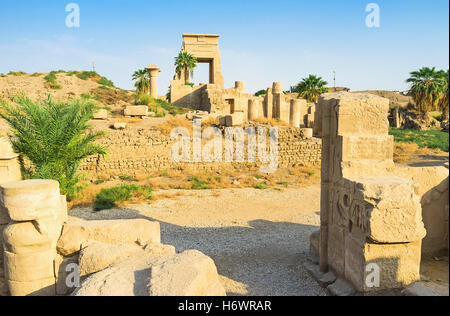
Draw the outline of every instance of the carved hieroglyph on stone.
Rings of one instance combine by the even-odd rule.
[[[415,182],[388,174],[393,167],[393,137],[388,135],[388,124],[387,115],[389,107],[389,100],[368,94],[352,94],[343,92],[326,94],[320,97],[318,106],[321,110],[321,120],[314,122],[322,125],[314,127],[321,131],[323,137],[322,160],[321,221],[319,243],[315,243],[316,237],[312,236],[312,252],[320,255],[320,268],[323,273],[333,271],[339,278],[348,280],[358,292],[378,291],[385,289],[400,288],[419,280],[420,256],[421,241],[426,234],[422,220],[422,210]],[[380,287],[372,287],[366,282],[367,268],[371,264],[377,264],[380,269]]]

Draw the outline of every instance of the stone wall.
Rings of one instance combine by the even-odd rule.
[[[239,170],[246,168],[257,168],[261,166],[261,162],[251,163],[247,162],[247,153],[244,163],[174,163],[170,156],[171,147],[178,140],[171,140],[169,136],[163,135],[158,130],[144,129],[134,129],[130,127],[125,130],[111,130],[99,142],[110,150],[106,158],[94,157],[87,159],[80,169],[83,172],[87,172],[94,178],[108,178],[112,176],[128,175],[132,176],[152,173],[169,169],[216,170],[232,167]],[[321,154],[321,140],[316,138],[306,138],[300,128],[279,128],[279,167],[302,166],[320,166]]]
[[[389,100],[367,94],[333,93],[321,96],[319,101],[322,117],[320,128],[323,136],[321,207],[321,221],[320,232],[312,235],[312,252],[320,256],[320,273],[326,273],[330,271],[340,279],[328,287],[331,293],[338,293],[344,283],[359,292],[370,292],[404,287],[420,279],[421,243],[426,233],[422,219],[422,209],[416,183],[408,179],[391,175],[393,164],[393,137],[388,135],[388,126],[387,114],[389,107]],[[379,285],[366,282],[369,272],[378,271]]]

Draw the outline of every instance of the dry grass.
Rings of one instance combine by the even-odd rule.
[[[231,167],[229,168],[222,168],[216,171],[200,171],[189,169],[184,170],[180,169],[175,170],[173,169],[163,170],[153,174],[145,175],[136,175],[133,179],[121,180],[108,180],[97,184],[91,183],[86,187],[81,196],[69,203],[69,208],[80,206],[88,206],[94,203],[97,195],[102,189],[130,183],[142,186],[151,187],[155,192],[154,197],[151,202],[145,199],[135,198],[120,204],[122,207],[128,204],[145,203],[152,203],[152,201],[164,199],[176,199],[180,196],[185,195],[185,192],[181,191],[177,193],[157,193],[162,190],[202,190],[206,189],[217,190],[231,188],[254,188],[262,190],[280,190],[290,187],[304,187],[320,184],[320,167],[296,167],[280,169],[276,172],[272,174],[261,174],[257,168],[249,170],[245,169],[240,170]],[[220,191],[214,191],[213,196],[220,197]]]
[[[425,148],[421,148],[415,143],[395,143],[394,148],[394,162],[397,163],[403,164],[416,162],[421,160],[420,156],[439,155],[443,155],[448,154],[438,149]]]
[[[189,132],[192,137],[193,125],[192,121],[187,120],[185,117],[180,116],[176,116],[171,118],[165,122],[155,127],[155,129],[159,131],[164,135],[170,135],[173,129],[178,127],[185,128],[189,131]]]
[[[269,124],[274,127],[277,126],[282,127],[286,127],[290,126],[289,124],[283,121],[276,120],[276,119],[259,118],[253,121],[264,124]]]

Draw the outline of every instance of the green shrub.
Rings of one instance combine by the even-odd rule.
[[[268,188],[264,182],[262,182],[257,184],[253,187],[256,189],[258,189],[263,190],[268,189]]]
[[[46,76],[45,75],[44,80],[49,83],[52,84],[57,84],[57,79],[56,74],[55,72],[51,72]]]
[[[53,89],[57,90],[62,89],[62,86],[58,84],[52,84],[51,83],[50,88]]]
[[[101,77],[99,81],[98,80],[98,84],[102,85],[103,86],[110,87],[114,87],[114,83],[106,78],[105,77]]]
[[[122,185],[110,188],[103,189],[97,194],[96,199],[94,206],[95,210],[99,211],[116,207],[119,203],[127,201],[133,198],[143,198],[149,200],[153,198],[153,193],[151,188],[144,186],[140,186],[133,184],[128,185]]]
[[[22,71],[14,72],[15,71],[10,71],[8,74],[8,75],[17,76],[25,75],[26,73]]]
[[[201,180],[197,177],[189,177],[188,181],[191,182],[191,189],[194,190],[205,190],[210,188],[205,181]]]
[[[101,77],[96,73],[98,72],[92,71],[83,71],[81,72],[77,72],[75,73],[78,78],[83,80],[87,80],[93,77]]]
[[[194,83],[190,82],[186,82],[185,85],[192,87],[195,85]]]
[[[78,169],[81,163],[85,158],[95,155],[106,155],[105,148],[93,142],[105,134],[89,132],[90,125],[88,123],[92,118],[97,109],[92,103],[78,100],[66,102],[54,102],[51,97],[42,102],[34,102],[24,96],[14,97],[15,104],[0,103],[0,116],[8,123],[13,134],[10,138],[15,152],[19,153],[32,164],[27,168],[23,166],[24,175],[29,178],[42,179],[51,179],[59,181],[61,191],[69,199],[73,198],[83,189],[79,184],[81,177],[78,173]]]
[[[135,101],[135,105],[144,105],[148,106],[152,103],[153,99],[150,95],[146,94],[136,94],[134,95]]]
[[[123,181],[133,181],[136,179],[132,176],[126,175],[122,175],[118,177]]]
[[[267,94],[267,91],[265,90],[260,90],[254,94],[256,95],[254,96],[262,96]]]
[[[31,75],[33,77],[37,77],[42,76],[42,73],[41,73],[36,72]]]

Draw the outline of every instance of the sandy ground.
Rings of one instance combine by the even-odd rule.
[[[89,219],[144,218],[159,221],[161,225],[162,243],[174,245],[179,252],[188,249],[198,249],[214,259],[223,283],[229,295],[275,296],[284,295],[298,295],[307,296],[326,295],[325,291],[311,278],[303,266],[309,247],[309,234],[318,228],[320,221],[318,213],[320,208],[320,186],[279,190],[234,189],[195,191],[186,191],[186,195],[171,199],[158,200],[150,205],[146,204],[129,206],[123,209],[117,209],[94,213],[91,208],[78,208],[69,212],[72,219]]]

